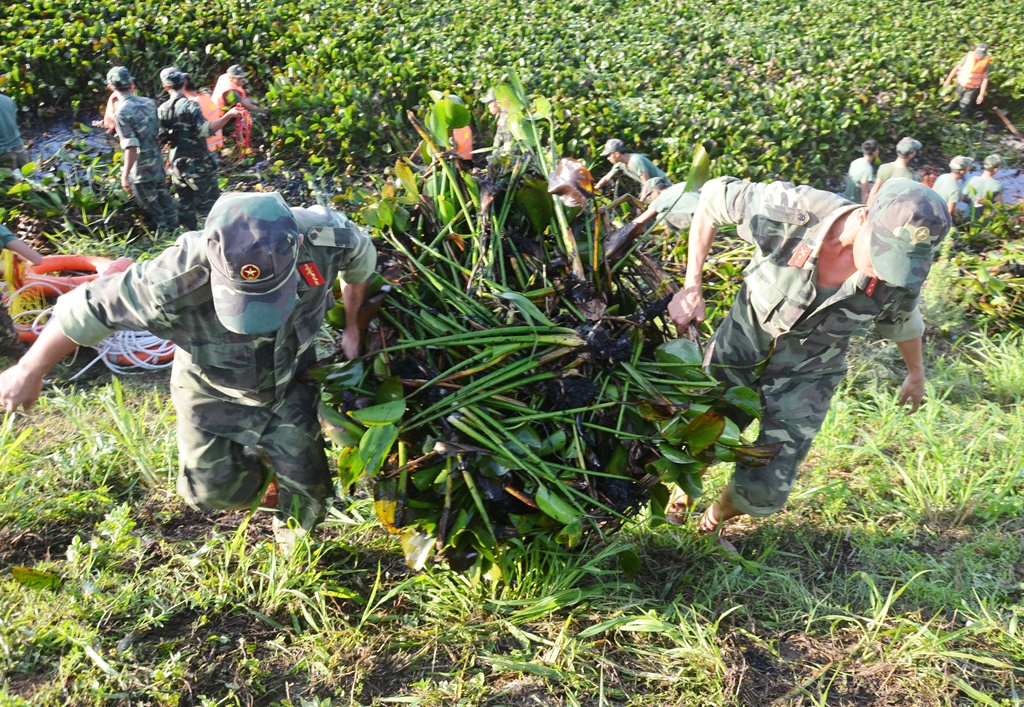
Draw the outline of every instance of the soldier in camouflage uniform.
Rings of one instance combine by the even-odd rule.
[[[169,158],[172,179],[179,202],[181,224],[190,231],[198,228],[197,216],[205,216],[220,195],[217,177],[218,159],[207,147],[207,138],[218,131],[239,112],[235,106],[213,121],[207,121],[199,104],[191,100],[182,92],[185,82],[185,74],[176,67],[167,67],[160,72],[161,82],[171,97],[158,107],[159,129],[159,143],[170,145]]]
[[[155,101],[135,95],[132,87],[134,80],[126,67],[114,67],[107,74],[108,86],[118,97],[115,115],[115,129],[124,153],[124,158],[121,181],[124,189],[135,197],[140,206],[154,222],[158,233],[168,233],[174,231],[179,225],[177,207],[168,190],[158,136],[159,123]]]
[[[99,278],[59,298],[54,313],[55,326],[49,326],[19,363],[0,375],[0,402],[9,412],[38,398],[43,374],[78,345],[93,346],[115,330],[148,330],[177,344],[171,379],[171,395],[176,409],[180,467],[177,490],[191,506],[201,509],[245,508],[258,501],[271,473],[276,473],[280,489],[275,525],[278,541],[287,546],[322,518],[332,485],[317,416],[319,390],[299,377],[315,360],[314,338],[332,301],[332,284],[340,274],[344,282],[342,294],[347,312],[359,312],[377,259],[370,237],[341,214],[319,207],[290,209],[279,194],[223,194],[211,211],[202,232],[187,232],[154,259],[132,265],[126,272]],[[349,358],[360,354],[360,331],[354,315],[343,332],[342,347]]]
[[[595,184],[595,189],[599,191],[603,188],[605,184],[623,174],[641,185],[639,198],[644,201],[648,200],[651,180],[658,179],[660,183],[666,180],[671,187],[671,182],[663,171],[659,168],[646,156],[642,154],[625,152],[625,145],[622,140],[613,138],[607,141],[601,153],[613,166],[611,170]]]
[[[738,463],[730,484],[702,516],[701,529],[720,532],[722,522],[738,515],[766,516],[781,509],[793,488],[797,471],[828,410],[833,393],[846,372],[845,357],[850,338],[873,323],[882,335],[896,342],[909,370],[898,399],[916,412],[925,391],[921,337],[925,326],[916,301],[929,270],[934,250],[951,227],[950,215],[942,198],[930,189],[909,179],[891,178],[867,208],[832,193],[787,183],[753,184],[726,177],[708,182],[702,190],[690,234],[685,288],[670,302],[669,314],[680,330],[705,318],[705,306],[701,291],[703,265],[718,228],[735,223],[739,236],[757,246],[737,299],[709,346],[705,360],[714,376],[729,385],[746,386],[760,391],[763,409],[759,444],[782,443],[779,456],[765,467],[753,467]]]
[[[494,90],[490,89],[481,102],[486,104],[490,113],[497,117],[497,121],[492,151],[488,157],[489,162],[504,157],[515,157],[518,153],[518,146],[508,125],[509,115],[497,100]]]

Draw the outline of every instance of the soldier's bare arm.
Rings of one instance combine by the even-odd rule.
[[[129,176],[136,161],[138,156],[138,146],[134,146],[125,148],[124,155],[124,160],[121,178],[121,182],[122,186],[128,193],[132,192]]]
[[[0,373],[0,403],[7,412],[14,412],[20,407],[29,410],[41,393],[44,376],[58,361],[77,350],[77,344],[65,335],[56,323],[52,322],[43,331],[37,340],[15,365]]]
[[[698,208],[694,215],[689,234],[687,266],[684,288],[673,297],[668,306],[669,315],[681,334],[692,323],[702,323],[706,316],[706,305],[702,293],[702,271],[717,231],[702,208]]]
[[[366,298],[369,286],[369,278],[361,283],[350,284],[346,282],[342,290],[342,295],[346,316],[346,322],[342,338],[342,349],[348,359],[353,359],[359,356],[361,352],[361,330],[359,324],[359,313]]]
[[[923,360],[922,339],[919,337],[905,341],[898,342],[897,345],[907,367],[908,373],[901,387],[899,399],[899,406],[910,405],[906,413],[911,414],[919,409],[925,393],[925,372]]]

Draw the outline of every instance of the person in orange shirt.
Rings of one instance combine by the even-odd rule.
[[[951,71],[943,83],[943,87],[949,86],[955,76],[957,78],[956,93],[962,115],[969,115],[973,112],[975,105],[982,105],[988,85],[988,73],[990,62],[990,58],[988,54],[989,44],[980,42],[973,51],[968,52],[965,56]]]
[[[198,103],[206,120],[212,122],[223,115],[222,111],[214,105],[211,94],[198,92],[190,74],[184,74],[184,81],[182,92],[189,100]],[[222,130],[218,130],[207,138],[207,148],[215,154],[224,144],[225,139]]]
[[[218,78],[212,96],[212,102],[221,112],[225,112],[236,104],[240,104],[250,112],[266,115],[267,111],[247,97],[244,83],[247,75],[241,65],[231,65],[227,71]]]

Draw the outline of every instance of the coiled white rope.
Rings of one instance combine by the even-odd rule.
[[[93,366],[97,361],[101,361],[114,373],[122,374],[165,369],[172,365],[175,343],[157,337],[146,331],[117,331],[95,346],[98,356],[69,379],[75,380]],[[44,309],[23,311],[12,317],[21,328],[29,328],[38,338],[52,314],[53,305]],[[53,286],[46,283],[39,282],[27,285],[15,292],[11,297],[15,297],[25,289],[43,286]]]

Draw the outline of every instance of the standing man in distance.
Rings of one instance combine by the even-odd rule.
[[[979,218],[985,210],[986,202],[1001,203],[1003,199],[1004,186],[1000,180],[995,176],[1001,168],[1003,163],[1000,154],[993,154],[986,157],[983,163],[983,171],[981,175],[971,178],[964,187],[963,193],[970,205],[972,220]]]
[[[492,87],[480,101],[487,105],[488,112],[497,119],[493,143],[493,149],[487,158],[489,162],[511,155],[515,149],[515,141],[508,124],[509,116],[507,111],[502,107],[497,98]]]
[[[982,104],[986,93],[989,79],[990,57],[988,53],[989,45],[985,43],[978,43],[974,50],[968,52],[964,57],[950,72],[942,84],[946,88],[956,76],[956,94],[962,116],[970,116],[976,107]]]
[[[916,301],[931,265],[933,253],[952,225],[946,205],[934,191],[910,179],[894,178],[883,186],[870,207],[860,206],[832,193],[781,182],[754,184],[723,176],[704,185],[690,231],[685,286],[669,303],[668,313],[680,331],[706,318],[701,274],[714,237],[722,226],[736,225],[738,235],[756,247],[737,298],[707,349],[705,360],[713,376],[731,386],[745,386],[760,391],[763,415],[757,444],[781,444],[779,455],[763,468],[738,463],[729,485],[704,512],[699,523],[701,531],[720,533],[724,522],[739,515],[768,516],[783,507],[795,483],[797,472],[828,411],[834,391],[846,373],[845,355],[851,338],[873,322],[882,335],[896,342],[908,370],[899,393],[899,403],[916,412],[926,391],[922,345],[924,323]],[[676,504],[668,519],[675,522],[694,500],[685,498]],[[741,415],[736,418],[742,429],[753,418]]]
[[[897,157],[893,162],[884,164],[879,168],[876,180],[865,203],[870,205],[883,184],[889,179],[894,178],[914,179],[914,172],[908,167],[911,161],[922,147],[921,143],[915,139],[908,137],[904,137],[897,144],[896,149]]]
[[[208,89],[204,89],[205,93],[198,91],[190,75],[186,73],[182,91],[187,98],[199,104],[204,117],[211,123],[221,116],[221,111],[213,104],[212,97]],[[209,150],[216,155],[218,151],[224,144],[224,136],[222,130],[218,129],[207,138],[207,145]]]
[[[110,69],[107,75],[108,86],[117,96],[115,116],[115,128],[124,156],[121,179],[122,187],[134,197],[143,210],[154,221],[157,232],[166,234],[174,231],[179,226],[178,211],[175,202],[168,190],[162,154],[158,138],[159,126],[156,103],[151,99],[138,96],[134,93],[134,80],[127,68],[122,66]]]
[[[225,112],[238,103],[251,113],[266,115],[267,111],[248,97],[245,88],[245,81],[247,74],[241,66],[236,64],[229,67],[227,71],[218,78],[212,96],[212,101],[221,111]]]
[[[852,161],[849,167],[844,194],[848,200],[863,204],[867,202],[875,174],[873,166],[879,155],[879,147],[876,140],[867,140],[861,144],[862,156]]]
[[[17,122],[17,106],[11,98],[0,92],[0,168],[4,167],[12,169],[18,169],[30,162],[28,152],[23,142]]]
[[[80,345],[93,346],[115,330],[148,330],[177,344],[171,378],[171,396],[176,410],[179,457],[178,492],[191,507],[202,510],[248,508],[257,502],[271,475],[276,475],[280,491],[274,523],[276,540],[286,549],[323,518],[332,483],[318,418],[319,388],[304,381],[301,375],[316,361],[314,340],[332,300],[332,284],[339,275],[343,280],[342,295],[348,317],[341,342],[344,353],[351,358],[360,355],[360,332],[357,314],[364,302],[377,257],[369,236],[340,213],[320,207],[290,208],[277,193],[231,193],[223,195],[212,208],[203,231],[186,232],[154,259],[135,263],[125,272],[99,278],[59,297],[51,321],[19,363],[0,374],[0,405],[9,412],[30,407],[40,394],[44,373]]]
[[[611,170],[596,183],[595,190],[601,190],[605,184],[614,179],[620,174],[624,174],[631,179],[641,185],[640,197],[641,201],[646,201],[648,197],[648,181],[655,178],[668,179],[667,175],[646,156],[638,153],[626,153],[623,141],[618,139],[610,139],[606,143],[601,153],[601,157],[606,157],[613,166]]]
[[[957,204],[963,200],[962,181],[967,172],[973,166],[973,160],[969,157],[958,155],[951,160],[949,164],[950,171],[937,177],[932,189],[946,201],[951,216],[956,222],[956,214]]]
[[[170,166],[171,178],[179,204],[180,221],[185,228],[192,230],[198,228],[198,216],[206,216],[220,194],[217,174],[218,158],[208,149],[207,138],[222,128],[230,119],[239,113],[235,106],[211,122],[207,121],[199,104],[191,100],[183,93],[186,75],[176,67],[167,67],[161,71],[160,79],[170,98],[158,107],[160,143],[169,145],[168,159]]]

